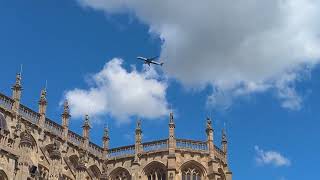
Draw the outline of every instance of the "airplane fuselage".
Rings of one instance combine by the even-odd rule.
[[[145,62],[143,63],[146,64],[149,66],[151,65],[149,64],[161,65],[162,67],[163,63],[161,62],[154,61],[149,58],[139,57],[136,58]]]

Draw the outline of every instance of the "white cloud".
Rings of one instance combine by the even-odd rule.
[[[123,60],[115,58],[108,62],[107,62],[101,71],[91,76],[90,79],[93,83],[89,89],[74,89],[66,92],[65,98],[68,99],[71,110],[71,115],[74,117],[80,117],[86,114],[97,117],[109,114],[110,115],[116,117],[121,122],[128,120],[129,117],[135,115],[143,118],[152,119],[160,117],[167,114],[168,112],[166,96],[167,83],[156,79],[157,75],[156,71],[151,68],[144,68],[142,72],[139,72],[133,68],[131,72],[129,72],[122,67]]]
[[[200,1],[170,0],[160,0],[156,1],[144,0],[78,0],[82,6],[103,11],[108,14],[123,13],[129,13],[134,15],[142,22],[148,25],[151,33],[156,34],[163,40],[161,56],[165,62],[164,70],[169,76],[177,79],[187,86],[202,87],[209,85],[218,90],[230,95],[229,99],[250,93],[261,92],[268,90],[275,90],[284,108],[300,109],[302,100],[296,92],[294,87],[295,77],[281,85],[281,77],[300,72],[292,71],[305,64],[312,65],[319,63],[320,51],[320,43],[319,39],[320,25],[318,18],[320,14],[320,0],[278,0],[258,1],[254,0],[232,1],[226,1],[204,0]],[[215,96],[214,95],[209,98],[210,103]]]
[[[261,165],[273,165],[278,167],[283,166],[290,166],[291,164],[290,160],[285,157],[278,152],[274,151],[265,151],[261,149],[257,146],[255,146],[256,156],[256,162]]]

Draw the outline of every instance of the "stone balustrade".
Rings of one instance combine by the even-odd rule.
[[[101,147],[91,142],[90,141],[88,149],[90,153],[93,153],[91,154],[95,155],[99,157],[103,157],[102,156],[103,151]]]
[[[47,118],[46,117],[45,125],[45,129],[49,132],[50,132],[60,137],[64,136],[63,135],[63,131],[62,126]]]
[[[148,142],[142,144],[143,148],[143,152],[157,151],[160,150],[167,149],[168,147],[168,139],[163,139],[165,140],[160,140],[156,141]]]
[[[135,146],[133,145],[129,145],[131,146],[126,146],[110,149],[108,150],[108,154],[109,158],[121,157],[126,156],[130,156],[135,154]]]
[[[68,135],[68,141],[72,143],[77,146],[80,146],[82,144],[83,140],[83,138],[79,135],[69,130]]]
[[[13,103],[14,101],[10,98],[0,93],[0,106],[6,109],[12,109]]]
[[[38,124],[40,116],[39,114],[28,108],[26,106],[20,105],[19,108],[19,114],[26,120],[32,123],[33,124]]]
[[[202,141],[189,140],[185,139],[176,139],[176,145],[177,149],[188,149],[196,151],[208,151],[207,143]]]

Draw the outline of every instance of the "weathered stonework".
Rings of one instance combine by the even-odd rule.
[[[75,180],[99,179],[122,180],[171,180],[175,179],[180,180],[196,180],[201,179],[206,180],[232,180],[232,173],[228,167],[227,156],[227,138],[225,133],[223,132],[221,144],[221,149],[214,145],[214,130],[210,119],[207,119],[207,126],[205,131],[207,135],[207,141],[198,141],[176,138],[175,133],[175,125],[173,113],[170,113],[168,130],[169,134],[167,139],[150,142],[142,142],[142,130],[140,121],[137,122],[135,144],[111,149],[109,147],[109,130],[105,128],[102,139],[103,148],[89,141],[89,137],[90,125],[88,116],[85,117],[82,136],[70,131],[68,127],[70,115],[68,103],[64,102],[64,110],[62,114],[62,126],[56,123],[46,117],[47,100],[46,99],[46,90],[42,90],[39,102],[39,111],[38,113],[20,104],[21,93],[22,89],[21,80],[21,75],[18,73],[13,90],[13,96],[10,98],[0,93],[0,180],[50,179],[54,180],[58,179]]]

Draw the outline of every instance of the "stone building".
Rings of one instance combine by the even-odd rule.
[[[46,115],[47,102],[46,97],[46,90],[42,90],[40,96],[38,113],[20,103],[22,89],[21,80],[21,74],[17,74],[15,83],[12,88],[12,98],[0,93],[0,180],[11,180],[48,179],[85,180],[90,179],[133,180],[164,180],[168,179],[197,180],[205,179],[216,180],[232,180],[232,173],[228,167],[227,154],[227,141],[226,134],[222,131],[221,149],[214,144],[214,131],[211,120],[207,119],[205,132],[207,136],[206,141],[199,141],[177,138],[175,134],[175,125],[173,113],[169,114],[168,134],[168,138],[150,142],[143,142],[141,124],[138,120],[135,132],[135,144],[116,148],[109,148],[109,143],[110,139],[108,133],[109,129],[105,128],[102,134],[102,148],[90,141],[89,136],[90,130],[89,117],[85,115],[83,126],[82,137],[70,130],[68,126],[70,117],[68,102],[64,102],[64,109],[61,115],[61,125],[49,119]]]

